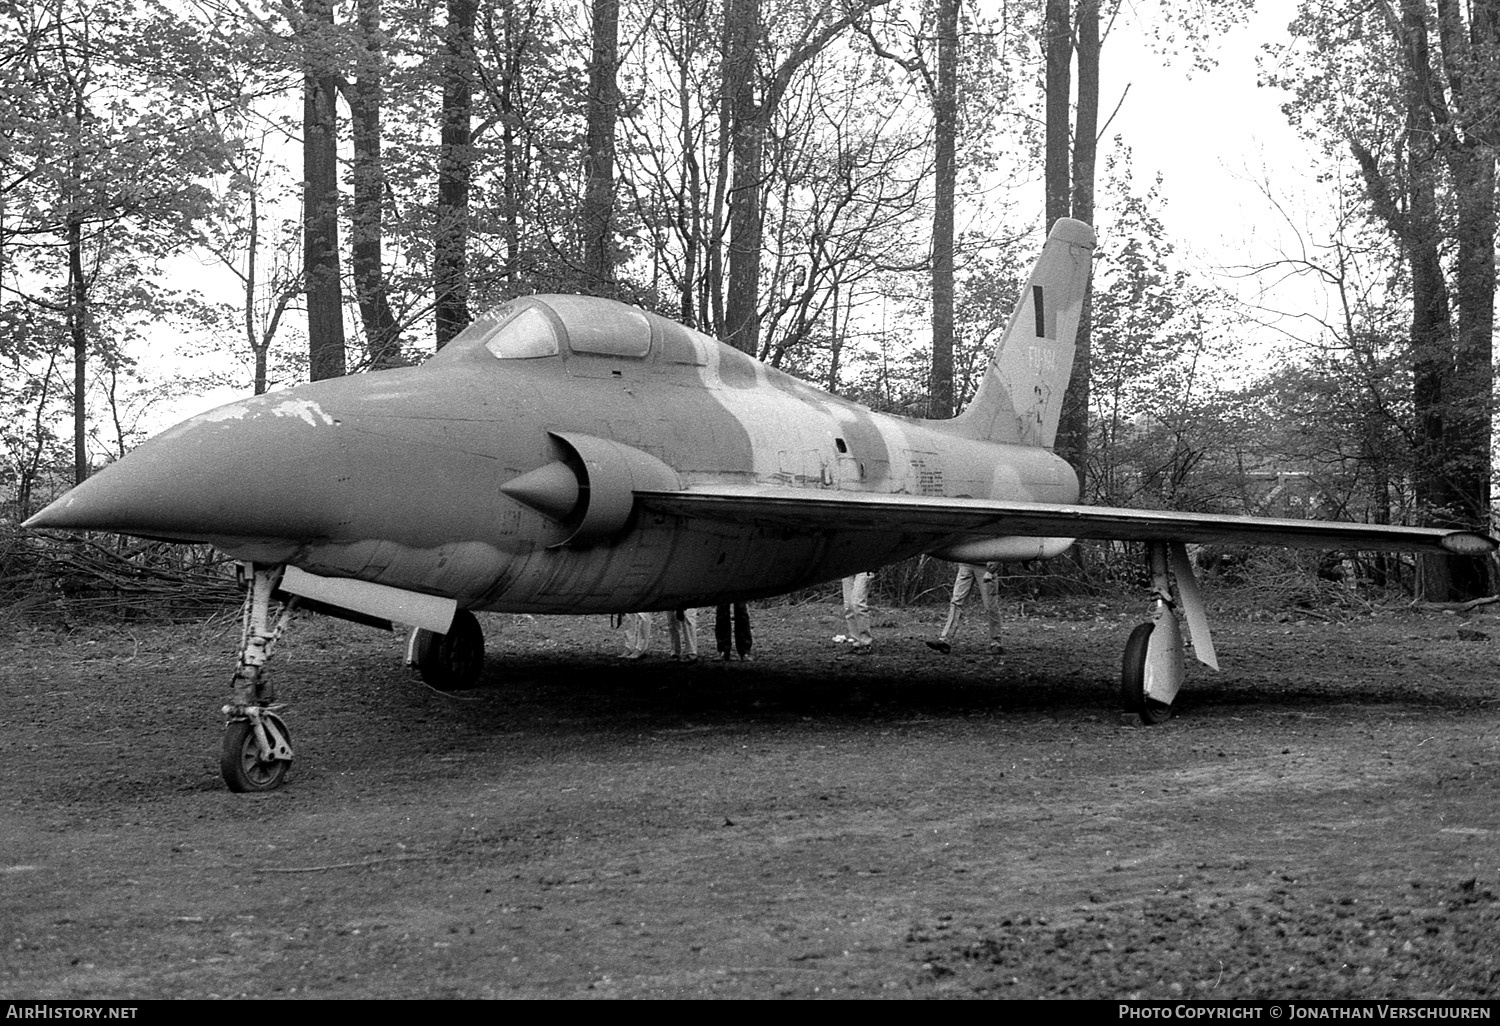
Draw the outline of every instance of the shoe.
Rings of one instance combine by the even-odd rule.
[[[699,657],[695,654],[690,654],[684,657],[683,656],[683,661],[691,663],[697,662]]]
[[[930,648],[945,655],[951,653],[951,645],[947,642],[943,640],[926,640],[925,644]]]
[[[998,641],[991,641],[989,645],[990,651],[995,654],[1005,654],[1005,649],[1002,643]]]
[[[751,653],[747,652],[738,654],[740,661],[753,661],[753,657]]]
[[[731,652],[726,651],[720,653],[720,656],[723,661],[731,661],[733,657]]]
[[[622,655],[621,658],[627,660],[638,660],[644,657],[645,653],[643,652],[627,652]]]
[[[861,642],[855,641],[853,644],[853,649],[856,654],[868,654],[873,646],[873,642]]]

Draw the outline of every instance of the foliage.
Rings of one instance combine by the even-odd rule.
[[[1292,26],[1293,42],[1279,50],[1276,80],[1295,92],[1287,112],[1306,133],[1323,139],[1331,155],[1346,151],[1354,164],[1367,220],[1385,231],[1409,287],[1409,361],[1412,372],[1413,489],[1424,520],[1485,528],[1490,520],[1496,219],[1496,163],[1500,137],[1493,127],[1493,113],[1500,100],[1500,7],[1488,0],[1469,5],[1403,0],[1393,4],[1304,5]],[[1480,561],[1430,560],[1425,577],[1429,598],[1465,598],[1489,590],[1489,572]]]
[[[61,417],[72,412],[75,476],[83,475],[91,460],[128,448],[135,428],[119,387],[132,371],[125,349],[150,320],[195,312],[198,302],[162,279],[161,260],[195,241],[213,197],[204,182],[222,167],[228,151],[223,139],[201,117],[202,82],[215,79],[221,55],[193,27],[174,27],[175,13],[160,5],[39,0],[9,5],[0,15],[11,25],[10,43],[0,55],[0,281],[0,351],[16,384],[0,390],[14,429],[5,435],[7,477],[20,512],[25,513],[40,475],[61,463],[57,449]],[[103,424],[86,418],[90,404],[109,411]]]
[[[1209,354],[1222,361],[1229,349],[1222,338],[1211,338],[1212,324],[1204,315],[1212,300],[1174,261],[1174,249],[1157,214],[1164,202],[1160,177],[1143,194],[1135,187],[1128,149],[1118,144],[1105,166],[1114,219],[1102,236],[1093,291],[1091,430],[1087,483],[1095,500],[1106,504],[1228,512],[1242,512],[1245,504],[1240,478],[1245,460],[1245,398],[1220,384],[1209,362]]]

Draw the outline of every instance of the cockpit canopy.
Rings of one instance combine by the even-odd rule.
[[[622,304],[603,302],[593,297],[549,296],[544,300],[529,297],[502,305],[479,316],[453,341],[481,345],[498,359],[531,359],[558,355],[565,348],[572,353],[642,359],[650,354],[652,343],[652,324],[645,313]]]
[[[503,306],[482,316],[471,325],[470,330],[487,320],[493,321],[485,329],[484,346],[496,357],[502,359],[526,359],[559,355],[559,345],[556,332],[549,317],[539,308],[534,306],[528,307]]]

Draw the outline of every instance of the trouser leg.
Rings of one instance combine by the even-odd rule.
[[[961,564],[955,578],[947,621],[940,635],[940,640],[947,641],[955,634],[961,621],[963,608],[975,582],[975,569],[967,564]]]
[[[734,603],[733,608],[735,643],[736,652],[741,656],[749,654],[751,650],[753,641],[748,606],[744,603]]]

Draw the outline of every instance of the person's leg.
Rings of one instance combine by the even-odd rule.
[[[679,619],[681,611],[669,611],[668,616],[668,626],[671,650],[671,655],[674,660],[680,660],[682,653],[682,625]]]
[[[927,642],[929,647],[946,654],[951,650],[951,638],[955,635],[962,618],[962,611],[974,583],[974,568],[967,564],[960,564],[954,582],[947,619],[938,638]]]
[[[989,633],[991,651],[1003,652],[1002,628],[1000,606],[998,598],[997,565],[993,563],[987,565],[980,581],[980,592],[985,610]]]
[[[977,574],[974,567],[968,564],[961,564],[956,575],[950,602],[949,616],[941,636],[943,640],[952,640],[961,621],[963,610],[974,586]]]
[[[866,572],[854,575],[851,592],[853,615],[850,625],[850,632],[857,647],[868,647],[872,642],[868,598],[872,575]]]
[[[689,608],[681,611],[674,615],[682,617],[680,625],[683,631],[685,648],[685,658],[689,661],[695,661],[699,658],[697,628],[697,608]]]
[[[726,660],[730,658],[733,652],[731,633],[731,607],[728,603],[718,605],[716,609],[715,628],[715,636],[717,649],[721,657]]]
[[[855,621],[854,596],[856,577],[851,575],[842,579],[843,616],[845,625],[845,632],[835,641],[854,641],[857,637]]]
[[[742,660],[749,658],[753,642],[750,619],[747,604],[740,602],[733,605],[735,643],[737,652]]]
[[[625,616],[626,642],[626,650],[623,656],[628,659],[638,659],[644,656],[649,647],[651,628],[651,613],[630,613]]]

